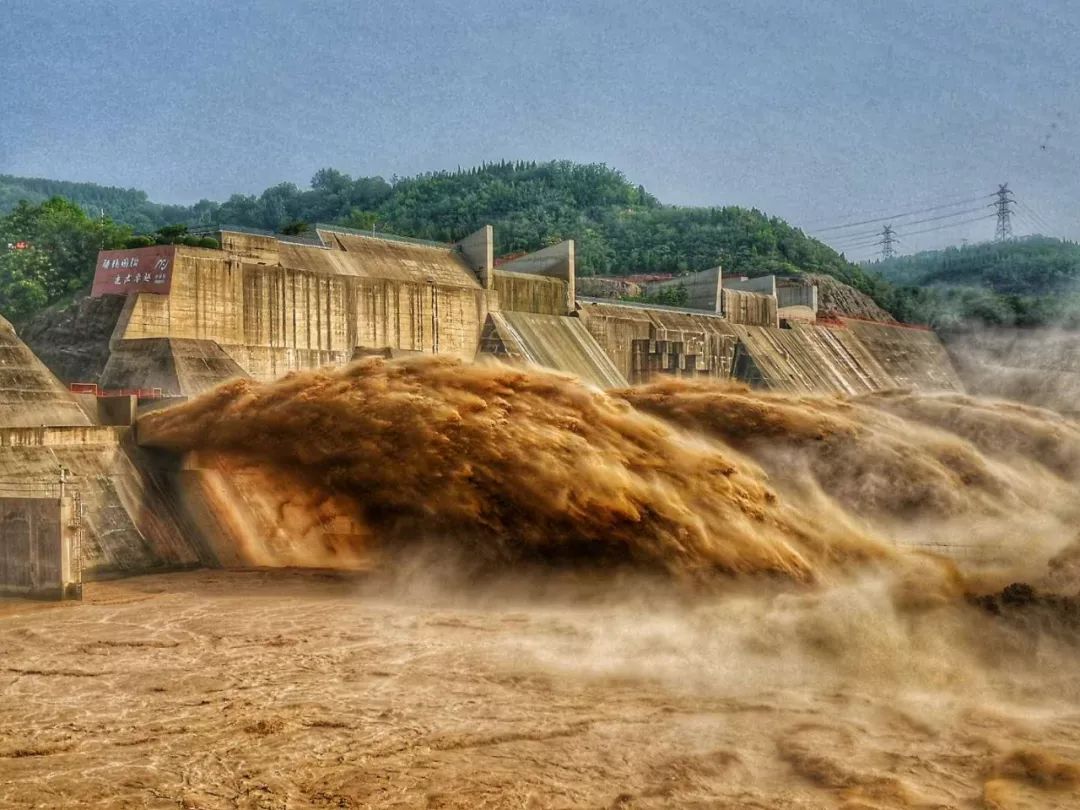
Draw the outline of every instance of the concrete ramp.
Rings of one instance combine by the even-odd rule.
[[[851,333],[841,330],[800,324],[791,329],[777,329],[733,324],[728,326],[739,339],[733,376],[758,387],[795,392],[836,392],[856,394],[896,387],[893,379],[870,352]]]
[[[521,312],[489,313],[481,339],[481,352],[510,360],[527,362],[535,365],[573,374],[586,382],[601,388],[613,388],[627,386],[627,381],[579,318]]]
[[[250,376],[214,341],[170,338],[146,338],[114,341],[113,350],[102,376],[102,387],[106,389],[160,388],[164,394],[180,396],[193,396],[210,389],[227,379]]]
[[[77,402],[64,386],[19,338],[10,323],[0,317],[0,427],[31,427],[69,425],[89,425],[90,421],[80,408]]]
[[[943,345],[932,331],[898,325],[844,319],[829,326],[795,323],[788,330],[734,325],[728,327],[740,338],[733,375],[756,386],[778,390],[856,394],[894,388],[954,391],[963,390]]]
[[[938,335],[929,329],[877,322],[844,318],[840,321],[857,338],[892,377],[897,387],[939,391],[963,391],[964,387],[948,354]]]

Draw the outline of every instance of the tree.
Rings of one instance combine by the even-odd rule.
[[[342,224],[346,227],[357,230],[373,230],[378,220],[378,216],[375,212],[361,210],[357,208],[353,208],[347,217],[343,220]]]
[[[117,225],[107,218],[90,218],[80,207],[65,199],[55,197],[35,206],[23,201],[7,216],[0,219],[0,259],[3,263],[3,278],[0,282],[0,309],[16,322],[32,313],[32,309],[47,305],[90,284],[99,250],[124,247],[131,236],[130,228]]]
[[[0,251],[0,314],[16,325],[49,303],[49,290],[55,286],[55,270],[44,253],[31,249]]]
[[[279,233],[286,235],[302,235],[310,231],[311,227],[308,223],[302,220],[294,220],[281,226]]]

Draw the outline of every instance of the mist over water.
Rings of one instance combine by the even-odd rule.
[[[349,497],[361,522],[381,545],[421,538],[451,542],[496,565],[526,559],[561,564],[629,564],[691,578],[727,574],[769,573],[807,582],[829,567],[890,556],[891,550],[828,516],[804,515],[776,495],[759,467],[733,450],[638,411],[628,403],[557,375],[504,368],[483,368],[441,359],[408,363],[363,362],[348,369],[299,374],[265,387],[244,381],[228,384],[203,398],[147,419],[142,435],[177,451],[204,450],[237,454],[265,466],[289,470],[311,487]]]
[[[256,470],[304,490],[303,503],[290,500],[291,519],[331,502],[361,526],[359,543],[389,549],[420,540],[453,546],[497,568],[527,560],[561,567],[628,566],[700,582],[728,575],[769,575],[805,584],[868,568],[897,570],[913,564],[896,544],[924,547],[1003,569],[1039,567],[1073,541],[1080,505],[1080,425],[1047,410],[953,395],[936,396],[899,392],[851,398],[760,393],[738,386],[676,381],[613,392],[600,392],[563,375],[501,366],[474,366],[441,357],[399,362],[370,359],[344,369],[293,374],[271,385],[236,380],[184,405],[153,414],[140,422],[141,441],[182,453],[197,451],[235,469]]]
[[[765,772],[794,791],[811,785],[837,807],[1071,807],[1080,781],[1080,675],[1080,544],[1080,425],[1051,411],[963,396],[893,392],[851,398],[763,393],[732,385],[677,381],[603,393],[559,374],[430,358],[398,362],[369,359],[344,369],[295,374],[270,385],[241,380],[140,421],[140,440],[180,453],[194,453],[208,466],[243,479],[287,526],[274,545],[255,540],[238,556],[249,564],[355,567],[361,559],[384,573],[370,596],[470,610],[516,610],[546,619],[555,632],[522,632],[491,645],[525,675],[621,684],[640,681],[702,701],[749,700],[775,714],[745,732],[728,761],[689,774],[675,791]],[[354,529],[332,541],[318,531],[335,515],[347,517]],[[910,765],[897,769],[899,738]],[[751,779],[745,796],[768,795]]]

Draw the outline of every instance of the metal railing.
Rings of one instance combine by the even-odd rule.
[[[53,499],[61,497],[61,493],[70,494],[72,490],[70,480],[62,484],[59,480],[9,479],[0,479],[0,498],[46,498]]]
[[[102,389],[95,383],[70,383],[69,392],[77,394],[87,394],[102,398],[134,396],[140,399],[159,399],[167,396],[161,388],[136,388]]]

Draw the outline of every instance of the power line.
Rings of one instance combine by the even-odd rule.
[[[880,240],[876,241],[873,241],[844,246],[836,249],[841,252],[879,246]]]
[[[908,216],[912,216],[962,205],[980,202],[993,195],[989,194],[945,204],[938,205],[859,221],[815,229],[815,233],[822,233],[881,222],[890,221]]]
[[[910,236],[938,231],[973,223],[984,221],[994,218],[995,215],[986,215],[970,219],[926,229],[922,229],[904,234]]]
[[[1044,235],[1048,235],[1055,229],[1046,222],[1046,221],[1034,207],[1028,203],[1021,201],[1017,201],[1016,204],[1027,213],[1028,217],[1036,226],[1040,230],[1044,232]]]
[[[904,233],[905,237],[913,236],[945,230],[964,225],[979,222],[987,221],[993,219],[996,215],[992,214],[988,214],[983,216],[937,226]],[[882,240],[867,242],[857,245],[851,245],[841,249],[841,252],[863,250],[867,248],[881,246]]]
[[[921,219],[903,223],[903,227],[907,227],[947,219],[954,217],[978,212],[983,210],[982,206],[945,214]],[[872,234],[879,234],[878,230],[864,233],[837,237],[834,241],[842,242],[850,238],[863,238]]]
[[[1018,210],[1013,214],[1013,220],[1019,227],[1018,233],[1022,236],[1035,234],[1038,229],[1033,220],[1026,212],[1022,212]]]
[[[977,201],[991,195],[982,195],[969,199],[964,198],[971,195],[929,199],[924,202],[913,202],[913,206],[930,206],[928,207],[921,207],[914,213],[922,213],[930,210],[934,210],[952,205],[959,205]],[[841,216],[871,216],[887,219],[901,215],[889,215],[889,211],[894,210],[890,207],[868,210],[854,211]],[[839,217],[830,216],[807,221],[803,224],[818,230],[815,225],[833,222]]]

